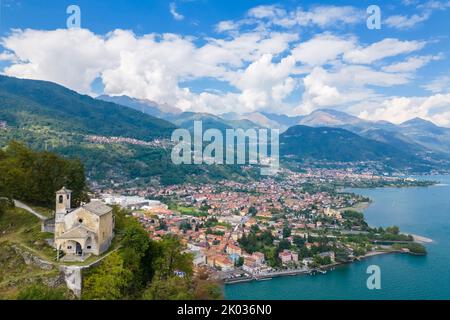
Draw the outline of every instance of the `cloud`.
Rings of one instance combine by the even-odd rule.
[[[253,8],[248,11],[244,19],[233,21],[228,20],[220,22],[215,29],[220,32],[233,31],[240,27],[245,26],[257,25],[260,29],[269,28],[274,26],[287,29],[297,27],[309,28],[313,27],[326,28],[338,27],[342,25],[352,25],[364,22],[366,18],[365,11],[356,8],[351,6],[337,6],[329,5],[315,6],[308,10],[298,7],[293,10],[289,11],[278,5],[262,5]]]
[[[174,19],[178,21],[184,20],[185,17],[177,12],[177,8],[175,3],[173,2],[169,4],[170,12]]]
[[[365,12],[359,9],[355,8],[351,6],[318,6],[309,11],[304,11],[299,8],[295,14],[295,20],[298,25],[302,25],[304,26],[312,24],[323,28],[332,26],[336,26],[340,24],[353,24],[360,23],[366,20]]]
[[[252,8],[248,11],[247,16],[259,19],[270,18],[270,19],[279,18],[285,17],[287,14],[286,10],[285,10],[278,6],[274,5],[263,5]]]
[[[421,86],[431,92],[435,94],[438,93],[446,93],[450,92],[450,76],[440,76],[429,83],[425,85]]]
[[[450,113],[447,108],[450,104],[450,94],[437,94],[427,97],[397,97],[385,100],[380,104],[382,105],[372,110],[366,110],[360,113],[360,116],[365,119],[378,120],[391,119],[389,120],[395,123],[401,123],[416,117],[422,118],[443,126],[450,126]]]
[[[432,56],[431,54],[427,56],[421,56],[409,57],[404,61],[385,66],[382,69],[387,72],[413,72],[421,68],[427,64],[432,61],[440,60],[442,57],[439,55]]]
[[[275,57],[289,49],[289,43],[298,40],[298,35],[287,33],[264,33],[252,32],[241,34],[229,39],[219,39],[207,38],[203,46],[194,45],[194,39],[173,34],[150,34],[139,37],[129,31],[116,30],[104,36],[97,35],[85,29],[62,29],[52,31],[16,30],[8,37],[3,39],[4,51],[0,57],[10,62],[10,66],[4,69],[5,74],[16,77],[46,80],[58,83],[82,93],[92,94],[91,85],[95,79],[100,78],[103,82],[105,94],[130,96],[188,108],[197,108],[197,104],[206,110],[215,111],[216,105],[207,103],[227,97],[228,108],[235,108],[240,104],[250,111],[273,102],[278,102],[293,90],[294,83],[289,74],[296,61],[275,63],[269,62],[269,57]],[[195,94],[185,87],[181,87],[179,83],[205,77],[213,78],[227,82],[242,92],[238,94]]]
[[[316,36],[309,40],[301,43],[293,49],[292,54],[299,61],[304,64],[311,66],[319,66],[330,62],[336,59],[344,53],[349,51],[355,47],[357,39],[353,37],[347,37],[345,38],[336,36],[328,33],[324,33]],[[326,48],[326,50],[322,49]]]
[[[420,50],[424,47],[426,43],[422,41],[401,41],[397,39],[387,38],[382,40],[364,48],[358,48],[350,51],[345,54],[344,59],[352,63],[364,64],[368,64],[384,59],[384,58],[396,56],[409,53]]]
[[[218,24],[216,25],[215,30],[220,33],[225,32],[238,30],[239,26],[236,22],[229,20],[225,21],[222,21]]]
[[[354,65],[340,65],[331,70],[327,70],[322,67],[315,67],[303,80],[304,88],[304,92],[301,103],[295,110],[295,113],[306,114],[316,109],[329,107],[338,108],[345,108],[349,105],[363,101],[370,101],[374,99],[378,99],[380,95],[375,92],[373,87],[389,87],[408,83],[410,79],[408,75],[404,74],[393,74],[375,70],[368,66]]]
[[[389,17],[385,20],[385,24],[390,27],[402,30],[409,29],[414,27],[419,24],[428,20],[432,15],[434,11],[439,10],[445,10],[450,8],[450,1],[440,1],[432,0],[421,3],[420,1],[410,0],[404,0],[403,4],[407,6],[415,6],[419,12],[415,14],[411,15],[394,15]]]
[[[104,39],[85,29],[64,29],[47,32],[28,29],[23,31],[15,29],[10,36],[2,39],[2,46],[6,49],[2,58],[8,58],[12,64],[3,70],[6,75],[22,78],[46,80],[58,83],[80,92],[87,93],[91,91],[91,84],[102,71],[114,66],[115,58],[105,45]]]
[[[424,14],[415,14],[411,16],[399,15],[394,15],[389,17],[384,21],[387,26],[399,29],[408,29],[413,27],[416,25],[429,19],[431,15],[430,11],[426,12],[422,13]]]
[[[230,82],[243,93],[238,98],[247,111],[254,111],[272,104],[278,104],[295,89],[296,81],[290,75],[295,64],[295,59],[292,57],[283,58],[279,63],[272,63],[273,55],[266,54],[248,66],[245,71],[234,74]]]
[[[428,44],[424,41],[387,38],[363,44],[354,34],[342,33],[342,29],[320,33],[298,32],[300,27],[316,30],[326,26],[358,24],[362,17],[359,10],[352,7],[318,6],[308,9],[297,8],[289,11],[280,6],[259,6],[249,11],[243,19],[223,21],[216,25],[216,31],[226,33],[215,37],[211,35],[196,38],[169,33],[137,35],[130,31],[117,29],[101,36],[85,29],[35,30],[16,30],[2,39],[3,50],[0,54],[0,60],[8,62],[4,75],[52,81],[80,92],[95,95],[91,87],[96,78],[103,82],[104,94],[129,96],[169,104],[187,111],[208,112],[212,113],[266,111],[303,114],[319,108],[328,107],[381,118],[393,121],[406,117],[407,113],[395,112],[390,109],[401,105],[401,98],[385,96],[385,89],[412,83],[419,69],[443,57],[438,54],[423,55],[419,52]],[[436,80],[425,87],[435,95],[447,93],[444,80]],[[193,81],[207,83],[204,88],[190,89]],[[425,114],[444,123],[445,117],[438,119],[436,108],[432,108],[435,113]],[[407,104],[416,108],[419,103],[417,98]]]

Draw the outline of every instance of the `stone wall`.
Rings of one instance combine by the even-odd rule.
[[[70,290],[74,293],[77,298],[81,298],[82,282],[82,268],[77,266],[61,266],[60,269],[64,274],[64,278],[67,286],[69,290]]]
[[[53,218],[52,218],[42,221],[41,228],[41,232],[45,232],[54,233],[55,231],[55,219]]]

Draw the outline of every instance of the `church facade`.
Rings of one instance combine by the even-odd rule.
[[[94,201],[83,205],[75,209],[71,209],[71,200],[72,192],[64,187],[56,193],[56,202],[55,225],[54,244],[59,256],[60,251],[64,252],[66,259],[82,260],[89,255],[99,255],[107,251],[111,244],[114,234],[114,220],[112,212],[112,208],[98,201]]]

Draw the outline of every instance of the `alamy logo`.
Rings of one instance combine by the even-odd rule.
[[[369,15],[367,21],[367,28],[370,30],[380,30],[381,28],[381,8],[376,5],[372,5],[367,8],[367,14]]]
[[[182,164],[233,165],[261,165],[261,175],[274,175],[278,172],[279,166],[279,130],[275,129],[249,129],[245,130],[241,129],[226,129],[224,138],[223,131],[216,129],[209,129],[203,132],[203,123],[200,121],[194,121],[194,137],[192,140],[191,131],[184,129],[178,129],[173,132],[171,141],[177,144],[172,148],[171,158],[173,163],[178,165]]]
[[[367,268],[367,274],[371,274],[367,280],[367,288],[370,290],[380,290],[381,288],[381,270],[379,266],[376,265],[372,265]]]
[[[66,24],[68,29],[81,28],[81,10],[79,6],[75,5],[71,5],[67,7],[66,12],[66,13],[70,15],[67,19]]]

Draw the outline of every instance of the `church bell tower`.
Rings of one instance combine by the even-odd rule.
[[[62,189],[56,192],[56,200],[55,223],[55,238],[60,236],[65,231],[64,224],[64,220],[65,216],[71,209],[71,197],[72,191],[67,189],[64,186]]]
[[[71,195],[72,191],[67,189],[64,186],[62,189],[56,192],[56,214],[65,214],[70,211],[71,207]]]

